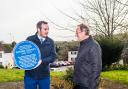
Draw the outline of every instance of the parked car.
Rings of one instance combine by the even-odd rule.
[[[56,67],[67,66],[71,65],[71,62],[67,61],[57,61],[52,63],[51,62],[50,67]]]
[[[50,68],[50,71],[63,71],[59,68]]]

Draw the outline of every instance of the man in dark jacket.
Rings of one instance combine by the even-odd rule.
[[[102,66],[101,49],[98,43],[95,41],[93,39],[89,34],[89,29],[86,25],[82,24],[80,24],[79,26],[78,24],[76,31],[76,35],[78,39],[80,42],[80,48],[79,48],[77,57],[75,63],[74,70],[74,74],[73,78],[75,85],[74,89],[96,89],[98,84],[98,78],[100,75],[100,74],[102,67]]]
[[[39,89],[46,89],[50,89],[50,76],[49,63],[55,62],[54,61],[56,57],[56,54],[53,40],[52,39],[48,37],[49,27],[47,22],[43,21],[39,21],[37,24],[37,33],[34,35],[28,37],[27,40],[34,42],[39,48],[40,49],[41,57],[41,64],[36,68],[31,70],[27,70],[25,71],[24,84],[24,88],[27,89],[38,89],[37,87],[39,87]]]

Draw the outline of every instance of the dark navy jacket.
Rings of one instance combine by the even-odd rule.
[[[101,49],[98,43],[92,39],[91,35],[89,38],[84,40],[80,42],[80,46],[76,60],[74,68],[74,82],[79,85],[86,87],[88,87],[88,89],[96,89],[98,82],[98,78],[100,75],[100,74],[102,67],[102,56]]]
[[[30,78],[37,79],[41,79],[47,77],[51,76],[50,75],[49,63],[51,63],[55,61],[56,57],[56,53],[53,40],[50,38],[48,36],[42,44],[41,43],[37,35],[37,34],[30,36],[26,39],[33,42],[38,46],[40,50],[42,63],[36,68],[31,70],[26,70],[25,72],[25,76],[32,77]]]

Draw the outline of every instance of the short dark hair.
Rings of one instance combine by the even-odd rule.
[[[44,21],[39,21],[36,26],[37,28],[38,30],[38,28],[41,29],[41,25],[44,24],[48,24],[48,22]]]
[[[89,29],[87,25],[86,27],[86,25],[82,23],[82,24],[77,25],[79,26],[81,31],[83,32],[84,30],[86,33],[86,35],[89,35]]]

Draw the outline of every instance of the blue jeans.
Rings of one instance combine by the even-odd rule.
[[[24,78],[24,89],[50,89],[50,77],[46,77],[40,80],[36,80],[26,76]]]

